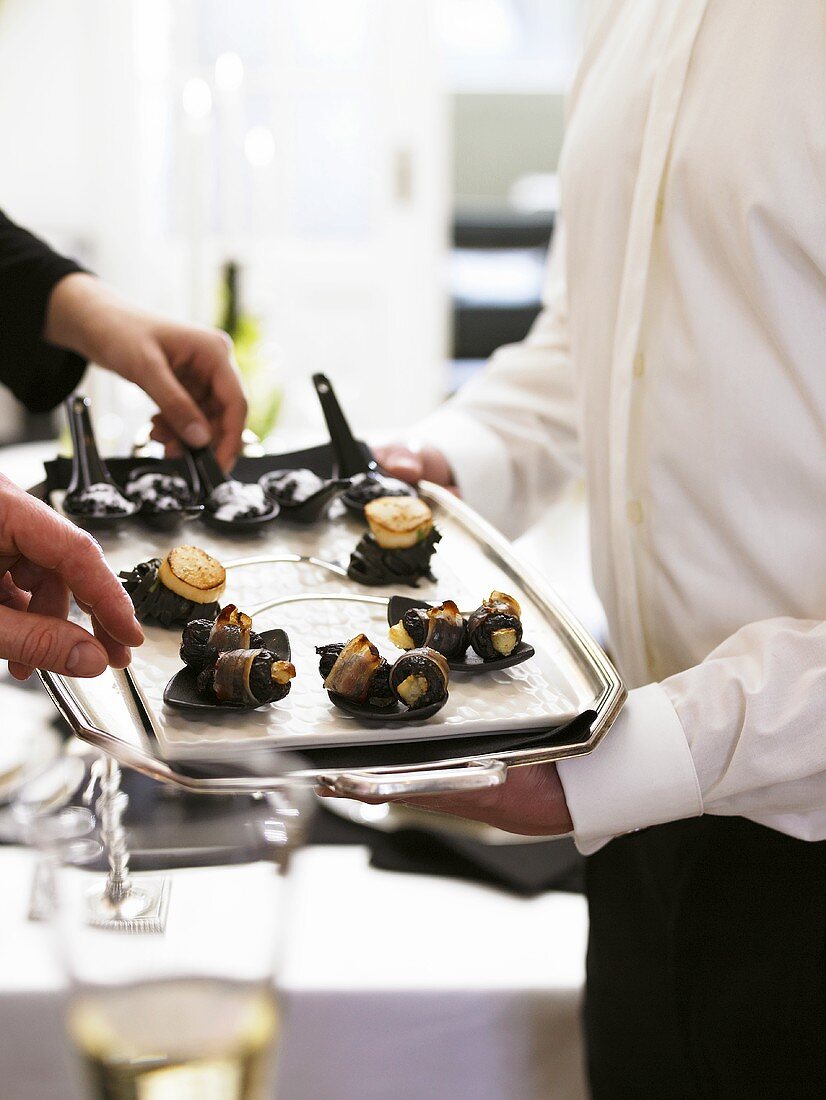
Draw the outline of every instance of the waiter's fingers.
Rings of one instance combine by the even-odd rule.
[[[78,625],[53,617],[2,607],[0,611],[0,656],[8,660],[10,670],[16,678],[25,679],[34,668],[66,675],[84,677],[98,676],[108,665],[108,654],[103,646]]]
[[[389,474],[412,484],[424,479],[446,487],[456,493],[456,477],[446,457],[442,452],[432,447],[412,448],[399,442],[373,448],[378,462]]]
[[[230,471],[241,449],[242,435],[246,421],[248,407],[239,376],[230,352],[230,366],[215,370],[211,376],[212,390],[212,403],[219,412],[216,445],[216,457],[223,468]]]
[[[150,438],[164,446],[166,456],[172,458],[179,457],[184,452],[178,438],[161,414],[156,414],[151,421],[153,425],[150,434]]]
[[[119,669],[127,668],[131,661],[131,652],[130,648],[113,639],[93,615],[91,620],[94,633],[99,642],[103,645],[107,652],[110,666]]]
[[[570,831],[573,827],[555,765],[545,764],[510,769],[506,782],[496,787],[439,795],[398,796],[392,799],[362,798],[358,800],[371,804],[393,802],[481,822],[513,833],[527,835],[554,835]],[[330,791],[318,791],[323,797],[335,796]]]
[[[21,494],[22,500],[15,500],[16,506],[4,526],[4,538],[12,540],[18,554],[46,570],[56,573],[81,603],[88,607],[110,636],[121,644],[131,646],[141,645],[144,637],[128,595],[106,562],[100,547],[93,538],[52,511],[40,502]]]
[[[386,446],[374,448],[374,453],[379,464],[391,475],[412,484],[416,484],[424,475],[424,465],[420,454],[414,452],[409,448],[401,444],[391,444]]]
[[[90,617],[92,629],[97,638],[105,648],[109,656],[109,664],[114,668],[125,668],[131,661],[131,649],[114,640],[111,636],[95,617],[91,608],[81,601],[75,600],[82,611]]]
[[[174,373],[164,349],[156,344],[150,344],[145,350],[140,377],[132,379],[156,402],[165,419],[174,430],[177,436],[192,447],[204,447],[212,441],[212,433],[206,417]]]
[[[29,593],[21,589],[14,581],[10,573],[5,573],[0,579],[0,606],[4,606],[15,610],[26,610],[30,599]]]
[[[25,612],[31,599],[29,592],[21,589],[14,582],[10,574],[6,573],[0,580],[0,606],[11,610]],[[16,679],[23,681],[27,679],[33,671],[30,667],[10,661],[8,666],[10,674]]]
[[[68,588],[60,576],[52,571],[45,570],[24,559],[20,559],[9,571],[19,588],[31,594],[27,609],[31,612],[63,618],[68,618],[70,599]]]

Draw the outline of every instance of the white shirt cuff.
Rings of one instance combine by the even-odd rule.
[[[586,855],[592,854],[616,835],[668,821],[702,815],[703,800],[693,760],[681,723],[666,693],[659,684],[651,684],[630,692],[624,708],[603,740],[591,754],[558,762],[558,771],[574,826],[574,836],[579,850]]]
[[[416,438],[410,442],[416,445],[426,444],[439,450],[445,455],[454,473],[462,498],[473,508],[501,530],[507,532],[509,515],[513,498],[512,472],[508,448],[496,433],[479,420],[462,412],[453,402],[449,402],[430,415],[416,426]]]

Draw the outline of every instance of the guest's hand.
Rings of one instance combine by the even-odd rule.
[[[403,804],[482,822],[509,832],[526,835],[558,835],[570,832],[573,826],[555,764],[545,764],[511,768],[503,785],[483,790],[434,796],[415,796],[390,800]],[[365,802],[378,803],[388,801],[384,799],[361,799]],[[330,792],[321,790],[320,794],[325,797],[337,797]]]
[[[130,599],[105,561],[98,542],[0,474],[0,658],[8,660],[11,674],[22,681],[36,668],[73,676],[88,677],[99,675],[108,665],[123,669],[130,661],[129,647],[141,645],[144,635],[135,617]],[[91,620],[94,634],[67,621],[70,591]]]
[[[71,349],[141,387],[156,403],[160,410],[154,419],[152,437],[166,445],[167,453],[177,454],[179,438],[195,448],[212,442],[221,465],[228,470],[239,453],[247,406],[233,358],[231,341],[221,331],[176,323],[136,309],[90,275],[76,273],[59,280],[50,297],[44,333],[47,342]]]
[[[427,447],[413,449],[399,442],[373,448],[377,461],[389,474],[401,480],[414,484],[421,480],[427,480],[445,487],[460,496],[454,474],[445,455],[435,448]]]

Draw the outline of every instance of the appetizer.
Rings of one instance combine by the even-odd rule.
[[[281,469],[264,474],[259,480],[259,484],[266,495],[280,505],[287,508],[300,505],[324,487],[325,481],[309,469]]]
[[[439,605],[431,608],[418,607],[410,608],[399,621],[389,631],[390,640],[399,648],[409,650],[425,647],[435,650],[450,661],[463,657],[468,647],[467,625],[456,604],[448,600]]]
[[[209,495],[206,501],[206,507],[216,520],[223,522],[232,522],[263,517],[270,511],[272,507],[260,485],[241,482],[236,480],[227,480],[216,486]]]
[[[449,679],[449,670],[445,657],[431,649],[423,647],[412,650],[397,659],[390,671],[390,687],[401,702],[411,710],[430,706],[446,698]]]
[[[356,475],[351,479],[349,487],[343,495],[344,502],[353,510],[362,510],[367,503],[381,497],[417,497],[416,488],[400,480],[373,472],[365,472]]]
[[[353,701],[380,708],[392,705],[394,697],[389,685],[390,666],[364,634],[360,634],[346,643],[332,643],[316,648],[316,653],[320,656],[319,669],[326,689]]]
[[[165,627],[186,623],[195,618],[215,619],[220,609],[218,601],[226,586],[226,572],[221,563],[203,550],[194,546],[180,546],[172,549],[163,560],[156,558],[140,563],[129,571],[122,571],[119,575],[127,592],[131,597],[137,618],[142,621],[155,621]]]
[[[232,604],[227,604],[214,621],[205,618],[190,620],[183,629],[180,651],[180,657],[187,666],[198,672],[209,666],[214,665],[220,653],[235,650],[264,649],[261,637],[252,630],[252,619]]]
[[[115,485],[107,482],[96,482],[67,493],[63,503],[64,511],[71,515],[95,519],[107,519],[124,518],[135,514],[139,508],[134,501],[126,498]]]
[[[528,660],[536,654],[534,648],[524,641],[520,606],[509,594],[494,591],[466,621],[456,604],[448,599],[436,606],[402,596],[393,596],[388,603],[389,638],[393,644],[408,651],[425,646],[442,654],[454,671],[472,673],[510,667]],[[474,653],[467,652],[470,644]]]
[[[144,471],[132,476],[125,486],[125,493],[127,498],[137,504],[142,512],[155,513],[172,513],[184,510],[192,505],[192,491],[187,481],[182,477],[157,471]]]
[[[435,579],[430,570],[430,561],[441,535],[433,526],[431,510],[425,503],[416,497],[380,497],[365,505],[364,512],[371,531],[362,537],[352,553],[348,567],[348,574],[351,579],[370,585],[403,583],[415,586],[420,578]]]
[[[363,633],[345,643],[337,643],[316,648],[321,657],[319,670],[324,680],[324,687],[330,692],[352,703],[366,705],[379,709],[388,709],[398,701],[410,710],[428,707],[446,699],[449,679],[449,669],[443,656],[430,649],[419,648],[403,655],[391,666]]]
[[[197,681],[197,689],[202,695],[214,698],[219,704],[243,707],[256,707],[281,700],[289,693],[296,670],[292,663],[278,659],[265,648],[231,650],[220,653],[214,664],[200,672]]]
[[[520,605],[513,597],[495,590],[470,616],[467,623],[468,637],[473,650],[485,661],[496,660],[501,657],[508,657],[521,642],[523,633]]]

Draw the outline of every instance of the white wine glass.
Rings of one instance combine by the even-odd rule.
[[[104,1100],[270,1100],[279,1034],[279,1005],[274,991],[285,927],[287,861],[309,808],[310,793],[286,784],[278,796],[183,796],[133,773],[113,776],[109,764],[95,805],[96,829],[107,857],[79,865],[62,847],[52,854],[55,929],[69,984],[67,1032],[77,1056],[79,1096]],[[118,891],[111,890],[114,866],[119,868]],[[105,777],[115,780],[107,793]]]

